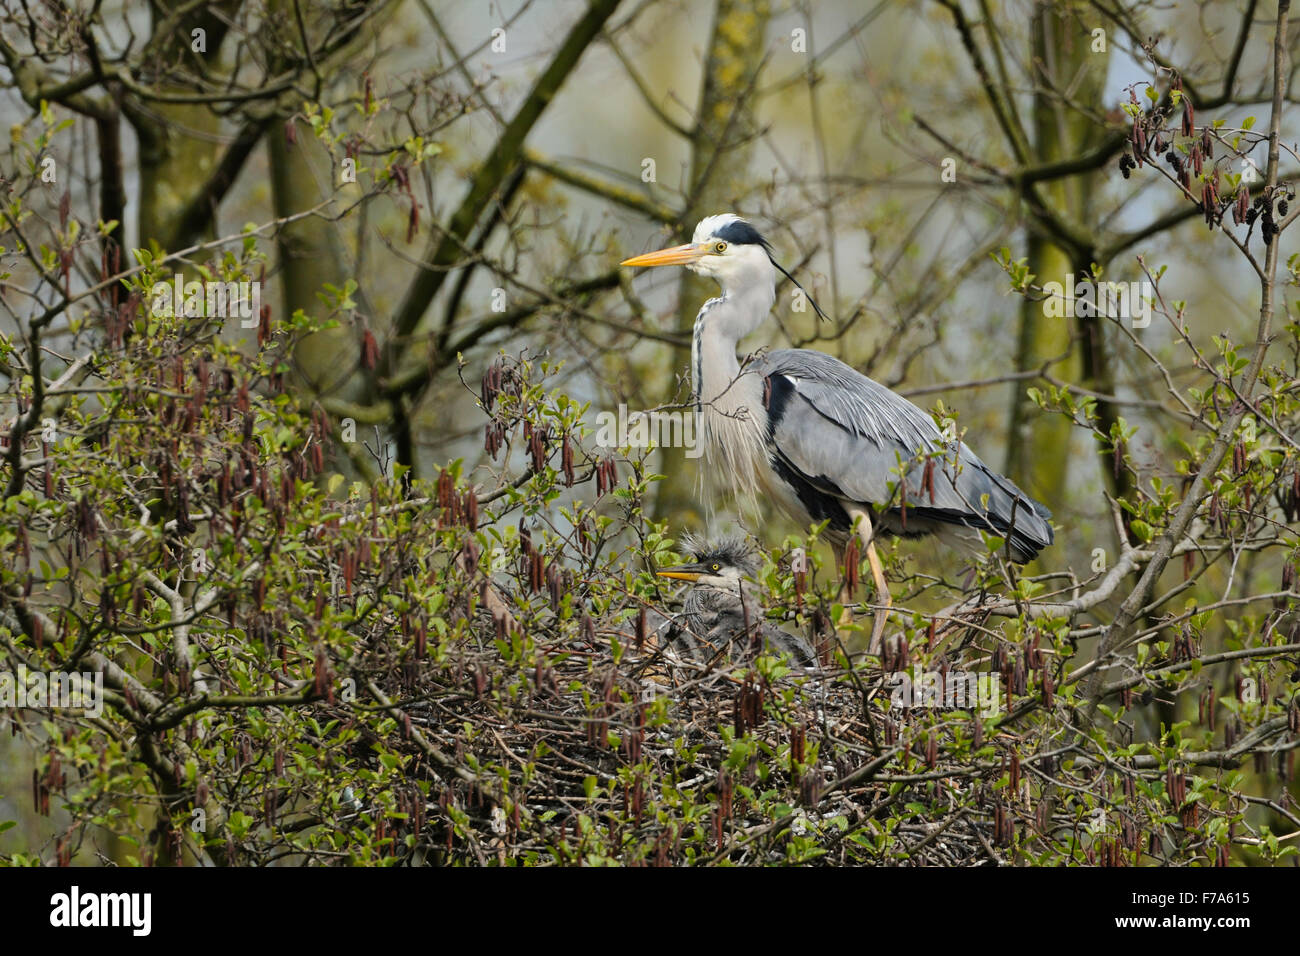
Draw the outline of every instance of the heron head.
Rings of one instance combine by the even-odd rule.
[[[699,274],[714,278],[726,293],[737,293],[763,287],[775,295],[776,274],[778,270],[802,289],[801,285],[772,256],[770,243],[746,220],[732,213],[707,216],[696,225],[691,242],[626,259],[620,265],[639,267],[681,265]],[[818,316],[825,319],[825,315],[812,297],[807,296]]]
[[[696,562],[661,569],[655,573],[662,577],[689,581],[697,585],[721,588],[734,592],[740,588],[744,579],[755,575],[758,570],[757,556],[742,538],[735,537],[708,544],[688,541],[688,549],[696,555]]]
[[[728,213],[705,217],[696,227],[691,242],[630,258],[620,263],[625,266],[651,266],[682,265],[694,272],[715,278],[725,291],[763,283],[774,285],[775,275],[768,242],[750,223],[736,215]]]

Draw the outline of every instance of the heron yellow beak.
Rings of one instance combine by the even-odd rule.
[[[703,571],[699,564],[690,564],[662,569],[656,572],[657,576],[692,582],[696,582],[702,577]]]
[[[702,245],[693,243],[688,243],[681,245],[667,248],[633,257],[622,261],[619,265],[641,267],[677,265],[685,265],[699,260],[706,252],[706,247]]]

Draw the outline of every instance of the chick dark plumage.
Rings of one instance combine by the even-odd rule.
[[[808,667],[817,665],[816,654],[807,641],[765,620],[752,579],[759,568],[757,553],[740,538],[728,538],[712,543],[693,547],[697,560],[690,564],[659,570],[661,576],[691,581],[692,585],[684,600],[682,613],[675,618],[668,634],[668,645],[684,656],[700,662],[748,660],[761,649],[786,656],[795,666]]]

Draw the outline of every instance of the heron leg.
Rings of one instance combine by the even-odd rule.
[[[879,557],[874,545],[874,531],[872,523],[867,513],[858,509],[849,509],[849,516],[867,554],[877,594],[877,600],[885,606],[876,610],[872,635],[868,649],[868,653],[875,655],[882,651],[884,631],[892,605],[892,599]]]

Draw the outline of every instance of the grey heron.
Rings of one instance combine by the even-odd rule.
[[[707,663],[721,656],[725,661],[740,661],[750,657],[759,648],[788,657],[796,666],[808,667],[817,665],[816,654],[807,641],[780,628],[763,618],[752,579],[758,570],[757,555],[741,538],[726,538],[712,544],[695,547],[696,562],[657,570],[658,576],[692,582],[685,598],[682,612],[668,631],[667,642],[695,661]]]
[[[777,270],[794,280],[773,258],[770,244],[749,222],[731,213],[701,219],[689,243],[625,259],[622,266],[682,266],[718,281],[722,294],[703,303],[694,324],[691,365],[693,396],[709,472],[755,506],[763,494],[803,527],[828,521],[826,533],[842,565],[850,540],[856,534],[869,560],[879,605],[869,649],[878,650],[892,600],[874,544],[874,533],[911,536],[933,534],[960,548],[980,544],[980,531],[1004,537],[1009,558],[1025,564],[1053,541],[1050,512],[981,460],[959,439],[944,436],[931,417],[917,406],[832,356],[808,349],[776,349],[739,359],[737,343],[763,325],[775,301]]]

